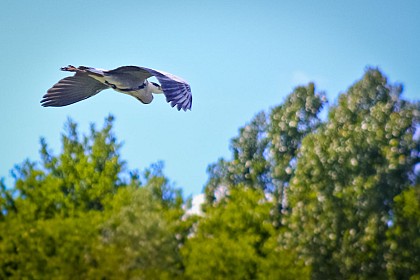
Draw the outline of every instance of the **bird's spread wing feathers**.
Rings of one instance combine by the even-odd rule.
[[[192,98],[191,89],[189,85],[186,81],[181,78],[169,73],[162,71],[144,67],[132,66],[124,66],[108,71],[104,75],[117,75],[124,78],[126,80],[132,80],[137,82],[137,84],[140,79],[142,81],[154,75],[160,83],[164,94],[166,97],[166,101],[170,103],[172,107],[176,106],[178,110],[183,109],[185,112],[188,108],[190,111],[192,104]]]
[[[57,107],[69,105],[88,98],[109,87],[109,85],[103,83],[89,76],[88,73],[105,77],[110,84],[124,88],[135,88],[142,84],[148,77],[155,76],[160,83],[167,102],[173,107],[175,107],[179,110],[190,110],[192,105],[192,97],[190,85],[183,79],[172,74],[162,71],[149,68],[134,66],[124,66],[108,71],[87,67],[81,67],[77,68],[70,66],[61,69],[65,71],[76,72],[74,76],[64,78],[48,90],[41,101],[42,106],[52,106]]]
[[[51,88],[47,92],[43,97],[41,101],[42,106],[47,107],[51,106],[54,107],[59,107],[69,105],[85,99],[90,97],[107,88],[108,86],[99,82],[96,80],[84,74],[79,74],[68,77],[62,79]]]
[[[170,103],[172,107],[176,106],[178,110],[183,109],[184,111],[191,110],[192,102],[192,97],[190,85],[186,81],[181,78],[169,73],[162,71],[143,67],[139,67],[147,71],[157,78],[160,83],[165,96],[166,96],[166,101]]]

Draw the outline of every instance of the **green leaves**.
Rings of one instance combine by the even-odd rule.
[[[205,216],[199,220],[197,228],[191,235],[182,251],[184,255],[186,268],[185,275],[191,279],[265,279],[269,275],[294,275],[290,279],[306,278],[309,271],[303,268],[303,264],[299,262],[293,253],[283,251],[274,240],[277,235],[276,229],[271,221],[270,212],[274,204],[266,199],[263,192],[258,189],[254,189],[241,185],[230,187],[227,195],[218,201],[216,205],[208,209]]]
[[[297,249],[313,263],[313,273],[316,278],[359,278],[386,277],[386,262],[384,256],[388,249],[386,243],[386,233],[389,222],[394,218],[390,214],[392,210],[394,197],[410,185],[409,177],[414,167],[415,159],[413,155],[414,144],[413,135],[415,123],[413,117],[415,107],[400,99],[400,86],[389,85],[384,76],[377,70],[369,68],[364,77],[339,98],[338,105],[332,109],[327,123],[316,132],[308,136],[303,140],[295,176],[291,181],[290,190],[288,196],[291,210],[288,219],[288,225],[293,233],[291,242],[296,243]]]
[[[10,188],[0,179],[0,278],[15,279],[356,279],[414,279],[420,277],[420,219],[419,164],[420,144],[418,134],[420,104],[402,99],[402,86],[389,83],[378,69],[368,69],[364,76],[339,97],[323,123],[319,116],[326,101],[322,93],[316,92],[314,84],[298,87],[279,105],[272,108],[268,113],[260,112],[240,129],[238,135],[231,140],[232,158],[219,160],[208,167],[209,179],[205,187],[206,201],[200,216],[185,211],[188,207],[181,194],[164,175],[162,161],[152,165],[141,172],[126,170],[125,162],[120,157],[120,144],[112,131],[113,117],[107,117],[101,130],[92,125],[88,135],[81,135],[75,122],[69,120],[62,135],[62,151],[56,156],[49,148],[45,139],[41,139],[41,162],[24,161],[13,170],[15,184]]]
[[[233,155],[232,161],[228,162],[224,160],[220,160],[217,164],[212,165],[207,169],[210,174],[210,178],[206,188],[209,200],[214,199],[214,194],[220,184],[243,184],[255,188],[263,189],[268,188],[271,180],[270,173],[270,166],[265,156],[268,146],[268,140],[266,136],[267,127],[265,114],[261,112],[254,117],[249,123],[240,129],[239,136],[232,139],[231,144],[231,148]]]
[[[315,93],[315,85],[311,83],[306,87],[298,87],[288,96],[283,104],[272,109],[270,116],[270,121],[268,133],[270,141],[270,153],[273,157],[274,162],[273,177],[282,182],[288,182],[291,177],[295,167],[293,161],[297,157],[297,152],[302,140],[307,134],[312,132],[317,128],[320,123],[318,116],[326,101],[324,95]]]
[[[154,279],[169,279],[176,276],[179,272],[179,262],[177,233],[174,229],[174,225],[178,220],[168,220],[162,215],[165,211],[164,206],[160,201],[153,197],[149,187],[137,188],[127,187],[129,188],[120,188],[114,197],[113,206],[110,216],[102,225],[98,244],[94,251],[95,260],[100,268],[92,270],[90,278],[96,278],[108,277],[112,279],[122,278],[127,279],[137,278]]]
[[[258,236],[265,240],[264,247],[269,249],[263,259],[273,270],[282,263],[279,259],[283,253],[292,256],[297,253],[297,259],[293,257],[284,263],[299,265],[298,258],[312,267],[302,274],[315,279],[365,279],[408,278],[416,273],[417,249],[408,250],[417,246],[415,214],[409,218],[400,208],[400,195],[412,185],[418,175],[413,172],[419,160],[419,140],[412,137],[419,122],[419,103],[402,100],[402,86],[390,84],[378,69],[368,69],[364,76],[339,97],[336,105],[332,107],[325,122],[320,122],[319,115],[325,102],[322,92],[316,94],[314,84],[296,88],[286,99],[284,103],[272,109],[267,117],[261,112],[239,132],[239,136],[232,140],[232,160],[221,159],[209,168],[210,179],[205,189],[209,203],[205,206],[206,216],[200,225],[215,213],[213,209],[227,210],[239,201],[229,201],[230,194],[240,185],[244,188],[250,188],[263,191],[271,206],[266,220],[276,229],[267,233],[258,230]],[[204,243],[197,243],[201,250],[211,242],[228,242],[225,237],[209,235]],[[214,226],[229,223],[221,218]],[[400,234],[400,229],[405,228],[407,236]],[[245,225],[248,218],[238,219]],[[238,206],[237,213],[246,211]],[[399,254],[410,256],[400,258]],[[417,205],[412,200],[409,205]],[[408,218],[412,223],[404,223]],[[242,230],[234,236],[240,236]]]
[[[103,127],[99,132],[92,124],[89,135],[80,136],[75,123],[69,120],[62,138],[62,152],[56,156],[50,151],[45,140],[41,139],[41,163],[25,162],[14,169],[15,185],[9,189],[1,181],[0,198],[1,215],[0,220],[0,278],[17,279],[130,279],[134,278],[149,279],[173,279],[179,276],[181,270],[179,248],[180,244],[188,233],[189,223],[180,220],[184,214],[182,197],[180,191],[173,188],[169,181],[163,174],[163,165],[159,164],[152,166],[144,172],[131,172],[130,180],[123,172],[125,163],[120,159],[119,151],[120,145],[112,132],[113,118],[108,116]]]
[[[234,185],[241,184],[273,193],[279,208],[282,208],[283,187],[288,183],[294,171],[298,149],[304,136],[318,128],[319,122],[318,115],[326,101],[324,96],[315,92],[315,84],[310,84],[306,87],[297,87],[286,99],[284,104],[274,107],[268,116],[265,112],[258,113],[251,121],[239,130],[239,135],[231,140],[231,148],[233,156],[231,162],[221,159],[215,164],[209,166],[208,171],[210,179],[205,188],[209,202],[213,201],[219,185]]]
[[[388,268],[390,272],[391,279],[409,279],[411,276],[419,278],[420,276],[420,269],[418,265],[420,261],[420,185],[415,185],[417,186],[408,189],[403,192],[394,199],[395,203],[394,212],[395,217],[392,225],[387,232],[388,236],[388,240],[390,247],[388,264],[389,264]]]

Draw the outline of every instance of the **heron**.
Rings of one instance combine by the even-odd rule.
[[[60,68],[62,71],[75,72],[73,76],[66,77],[62,79],[47,91],[40,102],[43,107],[60,107],[69,105],[83,100],[93,96],[105,89],[111,88],[118,92],[132,96],[144,104],[150,104],[154,98],[152,94],[164,94],[167,102],[178,110],[191,110],[192,100],[191,87],[185,80],[172,74],[162,71],[144,67],[134,66],[122,66],[112,70],[81,66],[77,67],[70,65]],[[147,79],[154,76],[160,84],[150,81]]]

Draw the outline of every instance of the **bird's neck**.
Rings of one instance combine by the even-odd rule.
[[[146,81],[146,85],[147,91],[148,91],[155,94],[160,94],[164,92],[153,84],[154,83],[148,82],[146,79],[145,83]]]

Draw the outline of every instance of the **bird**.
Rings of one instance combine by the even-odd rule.
[[[69,65],[59,70],[76,73],[72,76],[69,76],[62,79],[52,86],[42,98],[40,102],[43,107],[60,107],[69,105],[91,97],[104,90],[110,88],[118,92],[132,96],[144,104],[148,104],[152,102],[153,98],[153,94],[164,94],[168,103],[173,107],[176,107],[179,112],[182,108],[183,111],[191,110],[192,104],[192,95],[190,85],[183,79],[172,74],[162,71],[144,67],[134,66],[122,66],[112,70],[107,70],[98,68],[82,66],[76,67]],[[146,80],[153,76],[156,78],[160,84]]]

